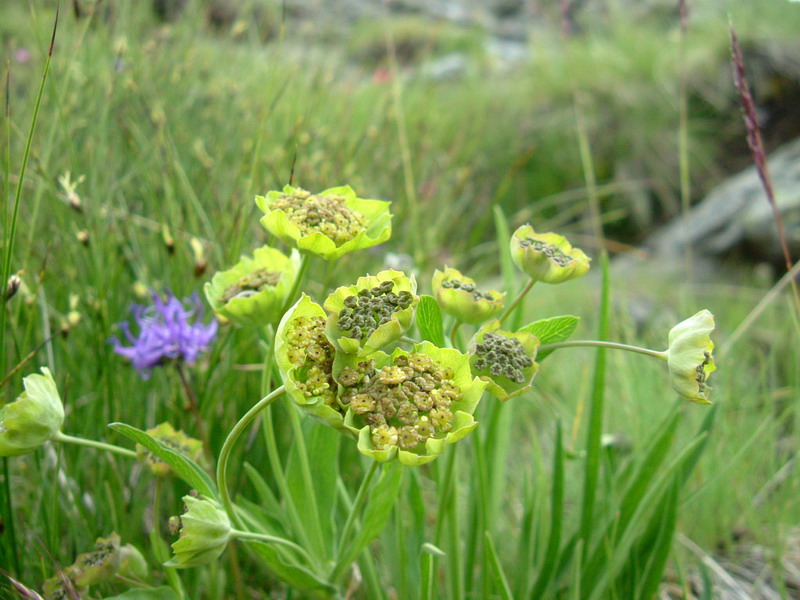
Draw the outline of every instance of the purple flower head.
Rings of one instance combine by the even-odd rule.
[[[156,292],[153,292],[153,306],[132,305],[132,311],[140,330],[137,338],[133,336],[128,322],[120,323],[120,328],[132,346],[123,346],[119,339],[113,338],[109,340],[114,346],[115,352],[129,359],[144,379],[149,378],[151,369],[174,359],[179,359],[189,364],[194,363],[200,354],[205,351],[216,335],[218,326],[216,319],[206,326],[201,322],[203,311],[198,295],[194,293],[190,298],[180,301],[168,291],[164,302]],[[190,322],[196,316],[198,322],[194,324]]]

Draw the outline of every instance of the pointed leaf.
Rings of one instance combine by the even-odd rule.
[[[202,495],[211,498],[217,499],[217,489],[208,473],[196,463],[177,451],[166,446],[145,432],[124,423],[113,423],[108,426],[148,449],[171,467],[178,476]]]
[[[561,342],[567,340],[575,331],[580,320],[580,317],[569,315],[564,315],[546,319],[538,320],[524,326],[519,330],[531,333],[537,337],[542,345]],[[540,362],[553,351],[545,351],[537,353],[537,360]]]
[[[444,347],[445,343],[442,321],[442,316],[439,305],[432,296],[422,295],[417,309],[416,318],[417,326],[423,339],[431,342],[440,347]]]

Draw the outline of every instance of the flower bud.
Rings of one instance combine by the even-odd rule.
[[[34,374],[23,378],[24,392],[14,401],[0,408],[0,456],[15,456],[32,452],[58,433],[64,419],[64,409],[55,382],[49,370],[43,366],[42,371],[43,375]]]
[[[390,202],[358,198],[352,188],[345,186],[328,189],[316,194],[287,185],[282,192],[272,191],[264,196],[256,196],[256,204],[266,214],[260,222],[268,231],[289,245],[297,247],[302,253],[317,255],[327,260],[334,260],[347,253],[380,244],[388,240],[391,234]]]
[[[525,225],[518,228],[514,233],[511,240],[511,256],[516,266],[534,280],[553,284],[558,283],[582,276],[589,270],[590,259],[579,248],[573,248],[569,242],[564,237],[554,233],[537,234],[530,225]]]
[[[691,401],[710,405],[708,398],[712,389],[706,383],[707,378],[716,368],[712,354],[714,346],[710,336],[715,326],[713,314],[707,310],[702,310],[690,318],[683,321],[669,331],[669,347],[666,352],[672,388],[681,396]]]
[[[411,326],[419,299],[416,293],[416,281],[414,277],[409,278],[403,272],[392,270],[385,270],[374,276],[359,277],[355,285],[340,287],[329,296],[324,303],[324,308],[328,312],[327,335],[342,352],[350,354],[369,354],[399,339]]]
[[[487,384],[487,391],[502,401],[528,390],[539,367],[535,360],[540,340],[527,331],[514,333],[500,330],[501,323],[495,320],[485,324],[475,335],[469,346],[471,367]]]
[[[226,512],[214,501],[204,498],[197,498],[188,495],[183,497],[186,508],[186,512],[180,517],[181,525],[179,532],[180,538],[172,544],[174,557],[164,565],[179,568],[186,568],[208,564],[221,556],[232,537],[232,527]]]
[[[505,294],[494,290],[483,291],[476,286],[474,280],[463,275],[456,269],[445,267],[443,272],[437,269],[434,273],[432,281],[433,294],[442,309],[460,321],[475,325],[485,322],[495,316],[502,310]]]
[[[265,246],[254,251],[253,258],[244,255],[235,266],[228,270],[216,273],[210,282],[206,283],[204,290],[209,303],[216,314],[243,326],[262,327],[279,320],[298,273],[301,256],[295,251],[288,257],[276,249]]]

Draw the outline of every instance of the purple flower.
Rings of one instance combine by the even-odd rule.
[[[189,364],[194,363],[200,354],[206,350],[216,335],[218,326],[216,320],[205,326],[200,322],[203,311],[198,295],[194,293],[190,298],[180,301],[168,291],[166,301],[162,301],[157,293],[153,293],[153,306],[133,305],[132,311],[140,330],[138,338],[133,336],[128,322],[118,324],[132,346],[123,346],[119,339],[113,338],[109,340],[114,346],[115,352],[129,359],[144,379],[149,378],[151,369],[174,359],[180,359]],[[196,316],[198,322],[194,324],[189,322]]]

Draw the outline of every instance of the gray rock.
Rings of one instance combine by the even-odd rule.
[[[783,258],[773,214],[755,167],[751,166],[715,187],[685,218],[678,218],[655,232],[645,244],[658,258],[670,259],[682,257],[688,244],[694,254],[703,257],[722,257],[736,249],[748,251],[756,259],[782,264]],[[783,146],[768,157],[768,166],[772,179],[778,208],[782,216],[787,241],[795,260],[800,252],[800,138]]]

